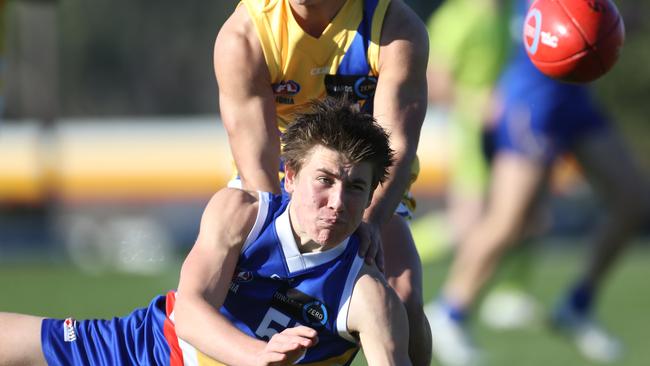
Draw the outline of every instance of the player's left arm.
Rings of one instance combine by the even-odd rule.
[[[349,310],[347,323],[349,332],[358,334],[364,354],[369,365],[378,366],[409,366],[411,362],[408,354],[409,330],[406,311],[394,290],[389,286],[383,276],[375,266],[365,265],[360,274],[353,291]]]
[[[428,36],[424,25],[415,13],[401,1],[392,1],[387,11],[382,30],[379,57],[379,77],[374,99],[374,116],[380,125],[389,132],[391,146],[395,152],[395,164],[390,168],[388,180],[375,191],[371,205],[365,212],[365,221],[377,229],[389,220],[408,186],[411,176],[411,166],[415,158],[421,129],[427,106],[427,86],[426,73],[428,58]]]

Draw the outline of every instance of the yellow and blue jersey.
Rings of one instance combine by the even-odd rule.
[[[242,0],[255,27],[271,78],[276,104],[279,128],[282,132],[290,123],[293,114],[299,112],[310,100],[323,98],[327,95],[336,96],[345,95],[361,104],[371,103],[363,107],[370,112],[378,75],[379,44],[382,26],[389,0],[348,0],[318,38],[309,35],[300,26],[294,17],[288,0]]]
[[[327,96],[340,97],[345,96],[350,100],[359,104],[363,111],[372,114],[374,95],[379,77],[379,64],[380,42],[382,28],[390,0],[347,0],[343,6],[317,39],[303,30],[294,17],[288,0],[242,0],[252,21],[260,43],[269,72],[275,99],[278,128],[281,133],[287,128],[296,113],[302,112],[311,100],[323,98]],[[407,189],[395,213],[409,218],[416,205],[415,200]],[[419,163],[416,157],[411,170],[411,184],[415,181],[419,173]],[[237,187],[241,184],[235,178],[228,186]],[[281,163],[280,172],[284,171]]]
[[[307,351],[297,364],[314,366],[327,365],[349,365],[359,349],[358,340],[348,332],[347,317],[352,291],[364,260],[358,256],[358,238],[351,236],[329,251],[310,253],[300,253],[291,228],[287,209],[289,202],[283,196],[260,192],[260,206],[255,224],[243,246],[225,301],[219,311],[240,330],[252,337],[265,340],[287,328],[302,325],[314,328],[318,333],[319,343]],[[176,336],[174,324],[175,292],[153,299],[148,308],[140,309],[125,317],[108,320],[88,320],[82,321],[45,319],[42,330],[42,349],[49,364],[83,365],[91,364],[120,365],[198,365],[202,366],[221,365]]]

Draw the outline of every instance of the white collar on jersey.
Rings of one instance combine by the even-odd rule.
[[[350,237],[348,237],[334,247],[324,252],[300,253],[292,231],[289,214],[290,204],[281,215],[275,220],[275,228],[282,247],[285,259],[290,273],[292,273],[311,268],[327,262],[335,258],[345,251]]]

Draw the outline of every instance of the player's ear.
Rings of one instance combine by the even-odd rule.
[[[285,165],[284,187],[286,192],[288,193],[292,193],[294,188],[296,176],[296,172],[294,168],[290,166]]]

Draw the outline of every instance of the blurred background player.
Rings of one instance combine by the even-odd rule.
[[[439,298],[429,314],[433,339],[440,340],[434,343],[434,353],[444,364],[467,365],[479,363],[480,358],[467,333],[466,320],[482,288],[490,278],[508,248],[522,241],[531,232],[549,181],[552,164],[561,152],[573,152],[588,179],[602,199],[608,211],[606,222],[598,226],[584,269],[557,304],[552,316],[553,326],[569,335],[584,356],[597,361],[614,361],[621,356],[620,342],[595,321],[595,302],[605,276],[628,241],[648,215],[650,202],[646,179],[615,129],[601,111],[585,86],[564,84],[543,76],[529,61],[521,40],[521,23],[530,3],[526,0],[518,0],[516,5],[512,30],[515,42],[513,53],[497,85],[494,125],[490,142],[494,153],[486,206],[479,220],[463,238]]]
[[[430,40],[430,51],[428,77],[429,99],[430,103],[448,113],[451,139],[450,174],[448,201],[448,213],[451,226],[450,242],[457,242],[481,213],[488,169],[482,147],[485,116],[489,106],[489,97],[506,56],[505,32],[507,32],[507,23],[500,18],[505,17],[506,13],[501,4],[495,0],[470,1],[466,0],[447,0],[434,12],[427,24]]]
[[[438,235],[443,240],[433,240],[422,245],[440,246],[445,248],[434,249],[433,253],[445,253],[461,242],[466,234],[477,222],[483,210],[489,170],[489,164],[483,144],[484,137],[491,126],[486,123],[491,113],[491,97],[495,83],[506,60],[510,44],[509,31],[512,0],[447,0],[433,14],[427,24],[430,40],[430,51],[428,75],[429,101],[436,108],[444,110],[448,118],[451,150],[449,163],[450,175],[447,196],[445,233]],[[500,275],[501,279],[487,297],[481,310],[481,317],[488,325],[500,329],[521,327],[529,324],[535,319],[536,303],[525,290],[530,267],[528,245],[523,245],[511,256],[507,256],[507,265]],[[507,312],[496,310],[506,308]],[[431,230],[431,225],[427,225],[427,230]]]
[[[419,169],[416,154],[420,131],[426,109],[426,71],[428,51],[428,40],[425,28],[415,13],[401,1],[375,0],[315,0],[307,1],[287,0],[272,2],[257,0],[243,0],[221,29],[215,44],[214,61],[221,114],[239,176],[239,186],[279,193],[280,135],[292,121],[293,115],[312,99],[326,96],[347,97],[375,116],[377,120],[389,133],[396,158],[388,179],[377,191],[365,215],[365,228],[372,239],[370,250],[362,249],[362,255],[376,260],[381,267],[385,253],[385,275],[406,306],[411,334],[410,354],[415,365],[429,365],[431,338],[423,310],[421,264],[406,219],[415,205],[408,189]]]

